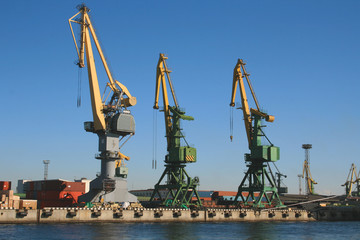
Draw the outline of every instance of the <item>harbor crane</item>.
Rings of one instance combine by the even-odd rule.
[[[176,98],[175,91],[170,76],[170,71],[167,66],[166,61],[168,57],[161,53],[158,61],[156,75],[155,102],[153,108],[155,109],[159,109],[159,105],[160,85],[162,88],[162,93],[163,97],[165,124],[167,144],[167,154],[165,157],[165,169],[159,180],[155,186],[150,201],[154,201],[160,198],[161,205],[175,207],[187,207],[192,205],[201,206],[200,198],[196,189],[199,183],[199,178],[197,177],[191,178],[185,170],[186,164],[196,162],[196,148],[190,147],[187,142],[181,130],[180,123],[181,120],[185,120],[190,121],[195,119],[193,117],[185,115],[185,112],[180,108]],[[170,106],[169,103],[167,88],[167,81],[173,98],[174,106]],[[187,146],[181,146],[181,139],[183,139]],[[166,192],[165,196],[162,196],[161,192]],[[193,197],[197,200],[192,201]],[[167,181],[163,182],[164,178]]]
[[[238,59],[237,63],[234,69],[230,107],[235,107],[235,98],[238,84],[239,86],[241,101],[241,105],[240,109],[242,109],[245,127],[250,153],[245,153],[245,161],[248,169],[243,179],[238,188],[238,192],[233,203],[238,204],[238,200],[241,199],[244,205],[260,208],[270,206],[278,207],[283,206],[279,196],[278,190],[274,179],[267,170],[269,162],[276,162],[280,157],[280,149],[272,144],[263,131],[264,126],[261,121],[273,122],[275,117],[260,110],[259,104],[249,78],[249,74],[246,72],[245,65],[246,64],[242,59]],[[245,78],[250,89],[254,101],[256,105],[256,109],[250,108],[247,98],[244,83],[244,78]],[[265,139],[268,141],[270,145],[265,145],[261,142]]]
[[[346,196],[347,197],[355,197],[353,196],[359,197],[360,195],[360,187],[359,183],[360,179],[359,176],[356,171],[356,167],[354,163],[351,166],[346,182],[340,186],[345,186]],[[353,191],[353,184],[357,183],[357,187],[356,191]]]
[[[302,178],[305,178],[305,186],[307,195],[313,195],[315,194],[314,189],[314,185],[318,183],[312,178],[312,176],[310,170],[310,160],[309,149],[313,148],[312,147],[312,144],[304,144],[303,143],[302,148],[305,149],[305,160],[303,166]]]
[[[99,153],[95,158],[101,160],[101,173],[90,184],[90,191],[79,198],[79,202],[136,202],[138,199],[127,191],[127,179],[128,170],[124,163],[124,160],[129,160],[129,157],[120,152],[119,144],[121,140],[125,140],[123,144],[135,133],[135,121],[128,108],[137,104],[136,97],[132,96],[127,88],[120,82],[114,79],[104,55],[94,28],[90,19],[89,13],[90,9],[83,4],[78,7],[79,12],[69,19],[69,23],[78,56],[78,60],[77,65],[81,68],[87,66],[90,90],[91,103],[93,116],[93,121],[85,122],[84,127],[86,131],[97,134],[99,139]],[[101,95],[93,52],[91,36],[95,45],[108,78],[102,97]],[[80,33],[79,46],[75,36],[72,23],[80,24]]]

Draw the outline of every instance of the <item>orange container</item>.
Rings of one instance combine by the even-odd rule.
[[[9,181],[0,181],[0,190],[11,190],[11,182]]]

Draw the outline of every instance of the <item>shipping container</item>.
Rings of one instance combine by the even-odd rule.
[[[214,191],[210,191],[200,190],[199,189],[198,194],[200,198],[207,197],[211,197]]]
[[[236,196],[237,194],[237,192],[229,191],[214,191],[212,195],[212,199],[214,199],[214,200],[219,198],[223,196]]]
[[[34,191],[34,182],[33,181],[26,183],[30,185],[29,186],[28,190],[30,191]]]
[[[26,199],[34,199],[32,200],[37,199],[38,193],[38,191],[27,191],[26,194]]]
[[[9,181],[0,181],[0,190],[11,190],[11,182]]]
[[[37,200],[34,200],[23,199],[19,200],[19,209],[37,209]]]
[[[48,180],[38,181],[34,181],[29,185],[33,185],[33,188],[30,186],[30,190],[41,191],[85,191],[85,183],[83,182],[71,182],[59,179],[55,180]]]
[[[85,185],[87,185],[83,182],[66,182],[64,183],[65,185],[65,189],[64,187],[63,191],[68,191],[81,192],[85,192]]]
[[[41,191],[42,189],[42,182],[40,181],[35,181],[34,184],[34,190],[37,191]]]
[[[83,195],[85,192],[64,191],[39,191],[37,195],[37,200],[53,200],[70,199],[74,199],[75,202],[77,202],[79,196]]]

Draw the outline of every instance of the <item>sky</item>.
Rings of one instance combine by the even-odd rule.
[[[180,106],[195,119],[182,124],[188,142],[197,149],[198,162],[187,165],[188,174],[200,177],[200,190],[221,190],[236,191],[246,170],[243,154],[248,152],[245,130],[240,109],[234,111],[234,141],[230,143],[230,99],[233,69],[239,57],[244,59],[253,86],[262,109],[275,116],[275,122],[267,124],[266,134],[274,144],[280,148],[281,158],[276,164],[280,171],[288,177],[283,181],[291,193],[299,193],[298,174],[302,173],[302,167],[305,156],[302,144],[307,143],[314,145],[310,152],[310,166],[312,175],[317,184],[314,191],[320,194],[343,194],[346,190],[340,185],[345,182],[352,163],[360,167],[358,152],[360,125],[356,122],[360,115],[358,93],[360,86],[358,65],[360,58],[360,2],[355,0],[253,1],[232,0],[224,1],[163,1],[99,1],[89,0],[83,1],[91,10],[91,17],[114,76],[137,98],[138,103],[130,109],[136,121],[136,133],[121,150],[132,159],[127,163],[129,170],[128,189],[152,189],[164,170],[163,161],[166,151],[165,127],[162,112],[153,111],[156,69],[159,53],[164,53],[169,57],[167,61]],[[43,160],[50,160],[49,178],[71,179],[84,177],[92,180],[100,169],[100,161],[93,158],[99,149],[97,135],[83,131],[83,122],[93,120],[86,68],[80,72],[75,64],[77,56],[67,20],[77,12],[78,1],[0,1],[0,25],[2,32],[0,40],[0,71],[1,75],[0,102],[1,115],[0,160],[0,180],[10,180],[27,179],[38,180],[43,178]],[[96,59],[100,88],[104,89],[107,80],[100,61]],[[158,167],[155,171],[151,166],[154,152],[154,126],[156,126],[156,156]],[[78,84],[81,80],[82,107],[77,108]],[[238,94],[235,102],[241,102]]]

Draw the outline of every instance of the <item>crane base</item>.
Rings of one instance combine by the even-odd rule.
[[[79,197],[79,202],[103,202],[107,203],[112,202],[118,203],[119,202],[138,202],[137,197],[134,195],[128,192],[127,184],[127,180],[119,177],[115,177],[111,179],[106,179],[115,184],[112,189],[107,186],[104,186],[104,179],[100,178],[94,179],[90,184],[90,191],[87,193]]]
[[[279,196],[277,187],[267,171],[266,166],[263,162],[257,162],[253,161],[249,166],[248,170],[245,175],[238,189],[237,197],[236,195],[234,202],[237,205],[251,206],[256,208],[273,207],[280,207],[284,206],[281,201]],[[240,202],[237,201],[240,200]]]

